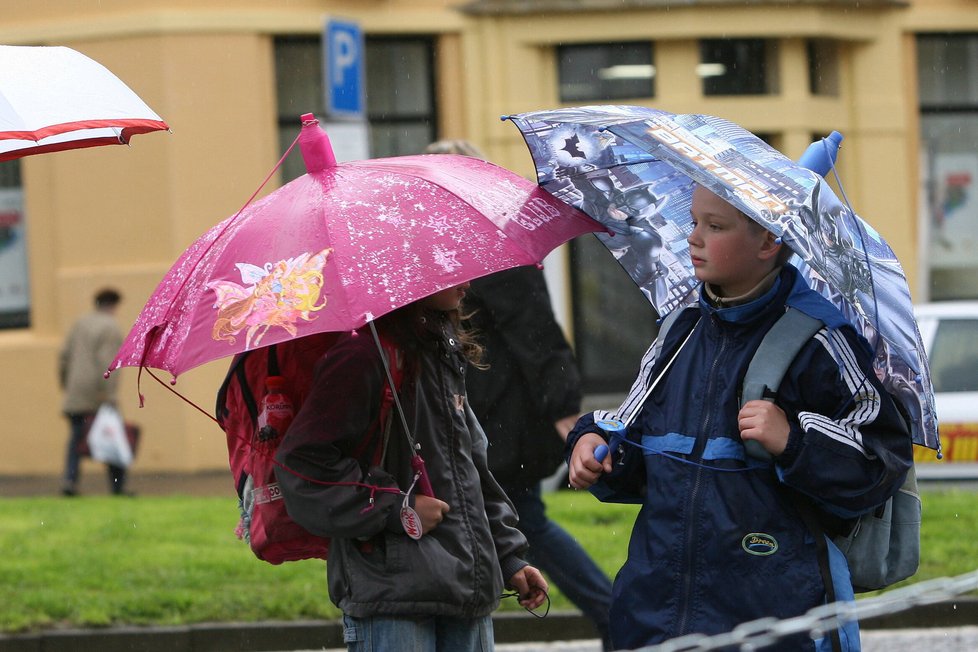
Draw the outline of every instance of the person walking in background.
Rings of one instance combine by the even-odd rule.
[[[608,629],[611,583],[608,577],[565,530],[548,518],[541,492],[541,480],[553,474],[563,460],[564,439],[579,417],[581,398],[576,360],[553,313],[544,275],[537,267],[529,266],[507,270],[473,280],[464,305],[469,314],[468,323],[485,349],[481,368],[469,367],[467,389],[471,406],[489,438],[489,468],[515,506],[520,519],[518,525],[530,544],[528,559],[548,576],[594,625],[600,634],[604,650],[611,650]],[[485,158],[474,145],[462,140],[442,140],[427,146],[425,154],[456,154]]]
[[[87,433],[87,426],[103,403],[115,404],[118,387],[118,375],[105,378],[105,373],[123,342],[123,334],[115,320],[115,314],[122,297],[117,290],[106,288],[98,292],[94,297],[95,310],[77,320],[71,328],[59,356],[59,381],[64,394],[62,409],[70,424],[63,481],[61,492],[66,496],[75,496],[78,492],[80,458],[78,450]],[[110,492],[117,495],[125,494],[126,467],[107,464],[107,470]]]

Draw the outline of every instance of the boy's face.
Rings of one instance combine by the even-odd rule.
[[[734,297],[745,294],[755,287],[776,265],[777,252],[780,248],[774,241],[775,236],[750,220],[733,206],[705,188],[697,186],[693,194],[691,210],[694,228],[687,240],[696,277],[701,281],[708,283],[719,296]]]

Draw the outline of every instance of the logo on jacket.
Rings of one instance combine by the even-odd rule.
[[[749,554],[760,556],[766,556],[774,554],[778,549],[778,543],[774,537],[768,534],[762,533],[748,533],[742,540],[742,548]]]

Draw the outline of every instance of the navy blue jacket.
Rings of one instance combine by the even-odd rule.
[[[910,438],[901,414],[872,372],[870,347],[829,303],[808,288],[793,267],[787,266],[767,294],[745,305],[717,310],[702,299],[698,308],[687,309],[672,327],[656,360],[648,354],[628,400],[618,414],[623,418],[691,329],[693,334],[630,428],[623,461],[616,458],[615,471],[600,482],[595,491],[625,493],[643,504],[632,533],[626,564],[616,579],[612,609],[612,639],[616,647],[636,648],[690,633],[717,634],[759,617],[795,617],[824,602],[825,589],[820,575],[814,537],[796,510],[800,500],[810,500],[823,513],[850,519],[885,502],[900,486],[913,459]],[[771,465],[746,457],[738,427],[739,395],[747,366],[764,335],[788,305],[796,307],[826,324],[798,354],[781,383],[775,403],[786,412],[791,430],[786,450]],[[584,432],[598,432],[593,421],[610,415],[596,412],[581,418],[568,440],[569,452]],[[813,644],[804,637],[783,643],[779,650],[813,650]]]

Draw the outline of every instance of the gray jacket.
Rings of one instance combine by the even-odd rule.
[[[276,469],[289,515],[309,531],[332,539],[327,571],[330,598],[347,615],[363,618],[377,615],[479,617],[495,610],[506,581],[527,563],[521,559],[528,544],[516,527],[516,511],[487,469],[487,440],[465,399],[465,363],[448,322],[436,315],[429,315],[425,339],[418,351],[418,375],[406,374],[400,394],[406,417],[426,463],[435,495],[451,506],[439,527],[415,541],[406,535],[399,517],[404,495],[372,491],[371,486],[406,489],[411,485],[410,450],[395,408],[383,461],[377,465],[368,464],[380,448],[372,442],[358,460],[351,455],[376,422],[386,381],[379,352],[368,330],[342,337],[319,362],[311,390],[279,447],[277,461],[299,474],[322,481],[362,483],[355,486],[318,484]]]
[[[103,402],[115,403],[119,380],[116,373],[106,380],[104,375],[123,342],[123,336],[113,316],[109,313],[97,310],[78,319],[72,327],[59,356],[59,382],[65,393],[61,409],[68,414],[95,413]]]

